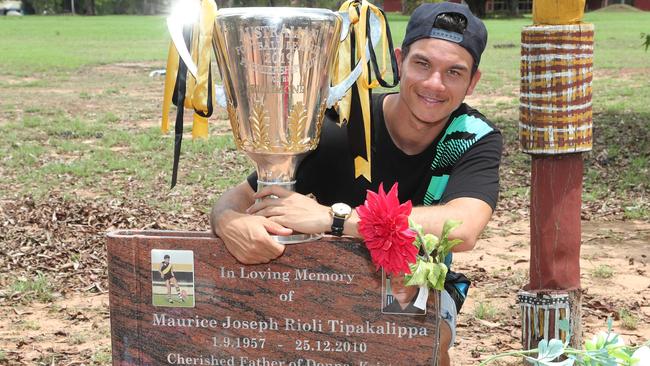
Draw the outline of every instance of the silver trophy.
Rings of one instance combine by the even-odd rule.
[[[325,110],[341,98],[359,76],[363,66],[360,62],[348,78],[335,87],[330,87],[332,70],[340,41],[347,36],[349,25],[346,14],[339,14],[326,9],[298,8],[260,8],[262,7],[220,9],[215,19],[213,44],[223,83],[223,92],[218,85],[216,92],[218,101],[220,94],[225,96],[220,103],[227,109],[236,145],[248,155],[256,166],[258,177],[258,191],[269,185],[278,185],[294,191],[296,169],[305,156],[317,147]],[[182,27],[171,16],[168,20],[168,26],[180,55],[192,73],[196,70],[182,38]],[[275,236],[278,242],[285,244],[314,240],[322,235],[298,234],[287,236]],[[377,40],[380,35],[371,31],[371,40]]]

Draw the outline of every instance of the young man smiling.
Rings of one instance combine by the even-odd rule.
[[[462,225],[451,233],[450,238],[458,238],[464,242],[453,251],[471,250],[488,222],[496,205],[499,187],[498,173],[502,146],[501,133],[478,112],[463,103],[464,98],[472,93],[481,76],[478,66],[487,41],[487,32],[482,22],[472,14],[466,6],[444,2],[423,4],[415,10],[409,22],[401,49],[395,49],[400,79],[400,91],[396,93],[372,95],[372,182],[355,177],[354,158],[350,150],[347,130],[328,120],[324,122],[319,147],[303,161],[297,171],[296,192],[291,192],[276,186],[267,187],[256,193],[258,179],[254,173],[244,182],[224,193],[213,208],[211,221],[214,232],[223,239],[230,253],[243,263],[250,264],[268,262],[283,254],[284,246],[274,241],[270,235],[288,235],[295,231],[306,233],[330,232],[334,235],[360,236],[357,230],[359,219],[352,208],[363,203],[368,189],[376,192],[380,183],[388,188],[398,181],[400,201],[411,200],[415,206],[410,217],[426,231],[440,236],[445,220],[454,219],[462,221]],[[444,321],[441,330],[441,365],[449,365],[447,349],[453,343],[456,316],[466,293],[467,282],[450,280],[442,295],[441,314]],[[277,199],[254,200],[274,194]]]

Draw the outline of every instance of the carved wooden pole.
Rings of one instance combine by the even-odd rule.
[[[559,327],[562,321],[568,321],[571,331],[571,342],[575,347],[581,344],[580,307],[580,282],[581,202],[583,167],[582,152],[592,150],[592,98],[593,42],[594,28],[592,24],[581,23],[585,0],[535,0],[533,4],[533,25],[522,30],[520,110],[519,136],[523,151],[532,155],[530,220],[531,236],[530,282],[518,296],[522,312],[522,342],[526,349],[535,348],[540,340],[553,338],[566,339],[566,332]]]

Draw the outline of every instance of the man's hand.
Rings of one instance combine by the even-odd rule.
[[[232,211],[220,217],[216,228],[220,237],[224,242],[229,252],[239,261],[244,264],[252,264],[267,263],[281,255],[284,251],[285,246],[276,242],[270,235],[290,235],[293,231],[264,217],[238,213]]]
[[[278,186],[269,186],[256,193],[254,197],[258,201],[247,209],[247,213],[265,217],[274,222],[298,232],[309,234],[316,234],[328,231],[332,223],[332,219],[329,207],[321,205],[315,200],[304,195],[284,189]],[[278,198],[267,197],[269,196],[274,196]]]

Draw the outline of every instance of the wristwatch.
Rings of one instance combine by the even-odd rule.
[[[331,234],[335,236],[342,236],[343,234],[345,220],[351,215],[352,210],[350,206],[344,203],[336,203],[330,207],[331,212],[333,219],[331,227]]]

